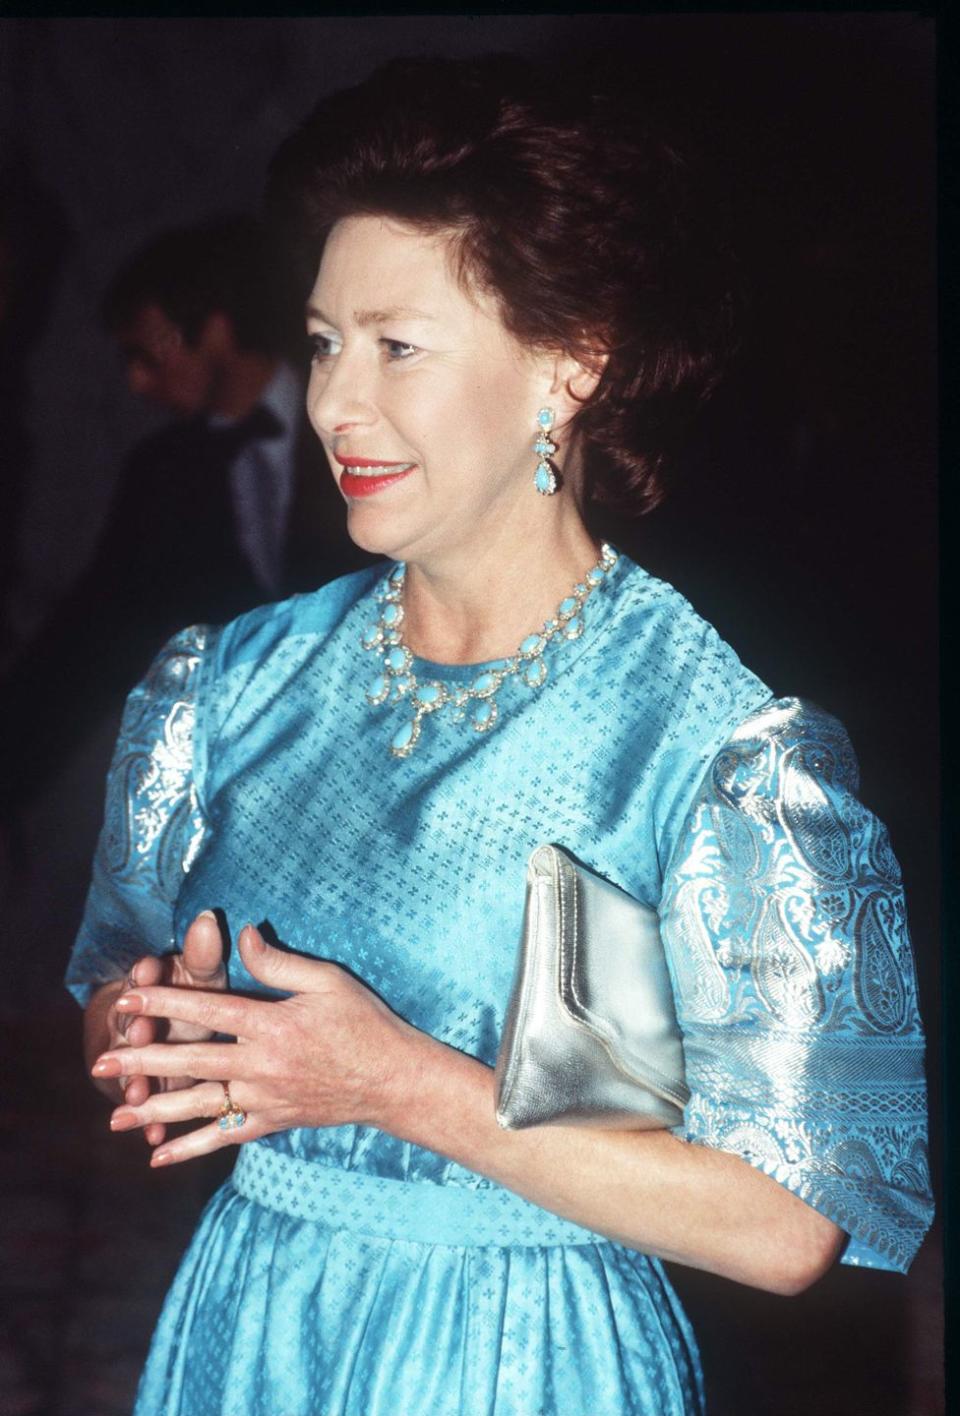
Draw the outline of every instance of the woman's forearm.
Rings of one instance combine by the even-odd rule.
[[[842,1231],[775,1181],[736,1156],[684,1142],[667,1131],[634,1132],[551,1126],[513,1132],[501,1130],[495,1119],[493,1073],[487,1066],[411,1029],[406,1065],[397,1070],[384,1129],[485,1175],[551,1211],[638,1250],[778,1293],[796,1294],[820,1276],[836,1258],[843,1241]]]
[[[274,949],[250,926],[238,938],[241,959],[254,979],[290,995],[277,1002],[178,988],[136,987],[123,1001],[122,1013],[158,1017],[244,1039],[241,1045],[203,1042],[119,1049],[95,1063],[100,1075],[150,1075],[169,1079],[226,1079],[250,1120],[241,1132],[223,1131],[211,1124],[175,1138],[153,1157],[156,1164],[177,1163],[221,1146],[300,1126],[368,1125],[450,1158],[556,1213],[636,1249],[781,1293],[799,1292],[823,1272],[840,1250],[839,1229],[741,1158],[683,1142],[669,1133],[541,1127],[515,1133],[496,1125],[492,1069],[414,1028],[339,966]],[[204,1105],[198,1112],[189,1088],[124,1110],[123,1127],[209,1117],[217,1088],[200,1089]]]

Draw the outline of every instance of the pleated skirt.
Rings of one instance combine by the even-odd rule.
[[[659,1263],[567,1223],[495,1186],[488,1189],[388,1180],[297,1160],[256,1141],[240,1149],[235,1175],[211,1198],[168,1295],[140,1384],[134,1416],[697,1416],[704,1408],[699,1355],[687,1320]]]

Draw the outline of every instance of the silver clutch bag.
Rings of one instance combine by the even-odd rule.
[[[529,858],[522,938],[495,1071],[497,1121],[503,1128],[516,1129],[550,1123],[624,1129],[657,1129],[680,1124],[689,1092],[685,1085],[682,1042],[656,913],[584,867],[554,844],[537,847]]]

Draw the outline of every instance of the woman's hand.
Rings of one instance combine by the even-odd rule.
[[[156,1043],[159,1035],[158,1021],[117,1007],[118,1000],[134,987],[161,985],[182,989],[225,990],[227,985],[220,931],[213,913],[205,911],[192,922],[185,935],[182,953],[163,956],[145,956],[134,964],[125,980],[101,990],[98,1007],[95,1000],[88,1026],[91,1045],[87,1054],[131,1048],[138,1049]],[[190,1086],[190,1078],[152,1078],[145,1073],[118,1077],[125,1104],[136,1107],[142,1105],[154,1089],[165,1090]],[[210,1031],[178,1020],[168,1022],[165,1035],[169,1042],[195,1041],[210,1037]],[[157,1145],[165,1138],[166,1127],[159,1122],[145,1127],[144,1134],[148,1144]]]
[[[293,996],[275,1002],[137,983],[137,990],[116,999],[117,1012],[151,1024],[158,1018],[169,1020],[168,1042],[115,1050],[99,1058],[93,1069],[95,1077],[129,1077],[124,1104],[115,1111],[110,1123],[116,1131],[218,1116],[228,1083],[233,1104],[247,1114],[242,1127],[222,1130],[215,1121],[166,1143],[151,1159],[154,1166],[183,1161],[222,1147],[293,1127],[320,1127],[351,1123],[390,1128],[390,1119],[402,1105],[403,1084],[413,1063],[411,1043],[420,1036],[359,981],[335,964],[308,959],[270,947],[252,926],[245,927],[239,939],[243,960],[254,979]],[[134,1102],[129,1090],[143,1075],[160,1079],[160,1092]],[[235,1035],[236,1043],[197,1041],[215,1032]]]
[[[239,937],[243,960],[254,978],[294,996],[280,1001],[256,1001],[210,992],[140,986],[118,1010],[146,1019],[160,1018],[236,1036],[237,1043],[187,1042],[121,1049],[99,1059],[98,1076],[200,1078],[191,1089],[155,1094],[136,1107],[126,1103],[113,1114],[118,1129],[217,1116],[224,1099],[222,1081],[228,1081],[233,1102],[248,1115],[239,1130],[220,1130],[215,1122],[165,1143],[152,1157],[152,1165],[171,1164],[289,1127],[369,1124],[484,1175],[549,1210],[632,1248],[784,1294],[799,1292],[831,1265],[844,1240],[834,1224],[742,1158],[686,1142],[667,1131],[636,1132],[550,1126],[503,1132],[495,1120],[493,1070],[417,1030],[396,1016],[368,989],[340,967],[271,949],[249,925]]]

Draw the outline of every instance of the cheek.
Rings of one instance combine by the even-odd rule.
[[[469,368],[424,371],[423,378],[412,375],[380,390],[378,413],[397,436],[391,450],[401,447],[424,465],[426,470],[447,478],[459,472],[478,486],[533,459],[532,445],[536,434],[536,395],[516,367],[498,360],[475,363]]]
[[[491,472],[497,467],[504,469],[513,466],[529,452],[532,458],[532,446],[536,433],[535,423],[536,407],[532,405],[524,387],[519,388],[516,375],[506,374],[478,382],[472,396],[463,403],[458,432],[466,452],[472,447],[486,461]]]
[[[305,404],[307,416],[312,428],[318,437],[322,438],[322,434],[315,411],[317,402],[320,392],[320,385],[316,365],[311,363],[307,386]]]

